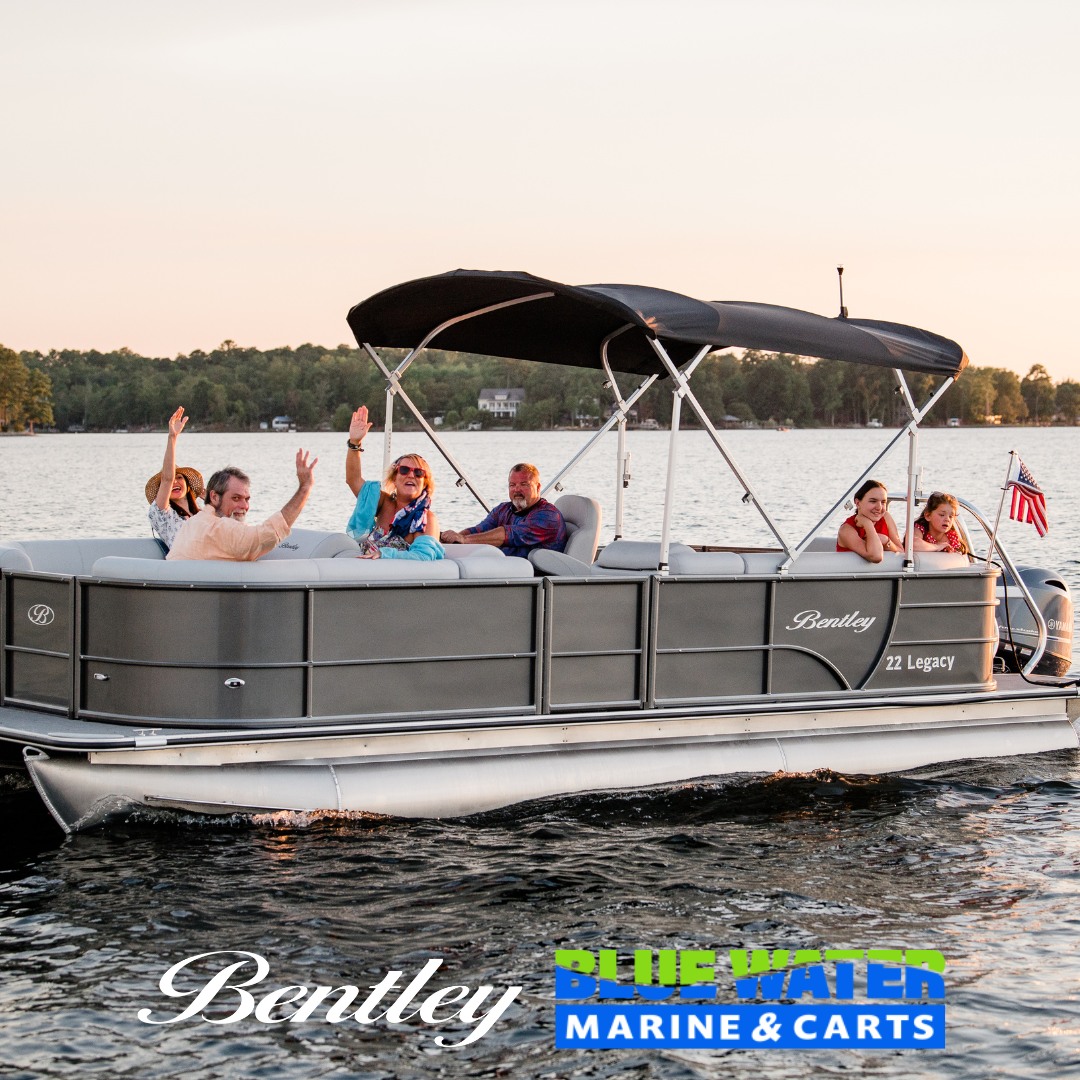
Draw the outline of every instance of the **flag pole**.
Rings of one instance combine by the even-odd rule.
[[[986,568],[990,567],[996,544],[996,538],[1003,510],[1003,506],[1008,489],[1008,482],[1013,470],[1013,460],[1017,455],[1016,450],[1010,450],[1009,463],[1005,482],[1003,486],[993,530],[991,535],[988,553],[986,561]]]

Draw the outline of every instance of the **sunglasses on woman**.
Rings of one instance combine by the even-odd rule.
[[[396,465],[398,475],[407,477],[411,475],[421,478],[426,475],[423,468],[404,465]]]

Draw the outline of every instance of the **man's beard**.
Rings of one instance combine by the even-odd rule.
[[[520,510],[525,508],[529,505],[527,499],[523,496],[518,495],[511,498],[511,502],[515,509]]]
[[[242,523],[245,521],[246,511],[241,512],[239,517],[235,512],[231,513],[224,513],[220,505],[221,504],[216,505],[212,503],[209,503],[218,517],[227,518],[239,521]]]

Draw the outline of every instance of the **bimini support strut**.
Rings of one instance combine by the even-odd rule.
[[[752,486],[731,455],[705,410],[698,401],[689,386],[690,377],[697,366],[712,349],[713,345],[704,345],[682,370],[676,366],[658,339],[650,336],[649,343],[674,382],[672,418],[662,532],[659,569],[663,572],[667,570],[670,541],[670,525],[673,503],[676,450],[682,400],[686,400],[745,492],[744,500],[752,503],[773,535],[783,548],[790,562],[794,556],[794,551],[760,501]]]
[[[458,485],[465,484],[488,513],[491,508],[476,489],[452,454],[443,444],[434,430],[401,385],[401,375],[406,361],[391,371],[371,345],[365,342],[363,348],[387,378],[385,413],[382,476],[388,469],[392,458],[393,412],[394,400],[397,396],[413,415],[444,458],[458,476]]]
[[[606,337],[601,345],[601,362],[615,405],[612,414],[544,488],[541,494],[546,495],[552,490],[563,491],[562,482],[594,447],[603,435],[618,425],[616,510],[614,540],[622,536],[623,512],[623,480],[628,477],[628,454],[625,448],[625,431],[626,419],[633,406],[659,376],[655,374],[647,376],[625,401],[619,389],[608,361],[608,346],[611,340],[623,333],[634,328],[631,324],[627,324]]]
[[[393,409],[395,397],[399,397],[418,422],[443,457],[458,476],[458,486],[464,484],[486,511],[490,513],[491,507],[470,481],[464,470],[446,447],[401,386],[402,377],[417,355],[442,332],[453,325],[499,310],[555,296],[552,291],[544,291],[491,305],[446,320],[428,332],[418,345],[412,348],[392,371],[369,343],[363,343],[363,348],[387,379],[384,435],[384,450],[383,473],[388,468],[392,457]]]
[[[609,342],[618,334],[632,328],[628,325],[608,336],[603,342],[601,348],[601,361],[615,405],[614,415],[618,416],[618,430],[616,460],[616,504],[613,540],[621,539],[623,534],[625,491],[631,479],[630,466],[630,453],[626,445],[626,422],[631,406],[652,384],[658,376],[654,375],[648,377],[639,387],[629,402],[624,400],[610,365],[608,353]]]

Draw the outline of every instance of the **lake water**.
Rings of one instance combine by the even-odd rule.
[[[398,822],[329,815],[206,823],[165,814],[64,839],[26,784],[8,775],[0,794],[9,824],[0,855],[0,1075],[15,1077],[415,1077],[834,1077],[1061,1077],[1080,1074],[1080,758],[1069,753],[957,765],[915,779],[808,776],[688,784],[657,792],[556,799],[463,821]],[[553,954],[556,948],[716,949],[720,971],[729,948],[935,948],[947,957],[947,1048],[915,1051],[801,1050],[557,1050],[554,1045]],[[394,969],[410,980],[431,957],[445,961],[427,991],[453,984],[524,988],[487,1035],[460,1050],[437,1046],[435,1036],[465,1037],[462,1024],[326,1022],[322,1012],[303,1024],[181,1022],[154,1026],[139,1022],[139,1009],[167,1018],[186,1005],[163,996],[158,983],[167,968],[194,954],[240,950],[263,955],[271,968],[259,992],[290,985],[372,986]],[[0,537],[146,534],[143,482],[159,467],[163,435],[0,438]],[[1017,561],[1054,568],[1080,590],[1080,487],[1075,472],[1080,430],[929,431],[923,434],[924,488],[952,489],[994,515],[1010,448],[1018,449],[1048,495],[1050,535],[1006,520],[1002,533]],[[878,431],[730,432],[727,442],[784,531],[799,539],[890,434]],[[252,473],[256,519],[281,505],[293,489],[292,457],[299,444],[320,454],[316,489],[300,524],[339,529],[349,513],[342,435],[206,435],[185,434],[179,460],[208,472],[230,461]],[[672,535],[687,542],[770,542],[704,434],[690,433],[679,454],[683,492]],[[501,499],[508,465],[533,459],[547,480],[581,441],[572,433],[458,433],[447,442],[492,503]],[[668,445],[664,432],[635,432],[625,535],[655,539]],[[394,447],[426,453],[440,485],[435,501],[445,526],[471,525],[482,515],[420,436],[405,434]],[[566,482],[566,490],[594,494],[613,517],[613,435]],[[902,487],[906,444],[875,472],[896,491]],[[365,458],[373,469],[380,456],[375,437]]]

